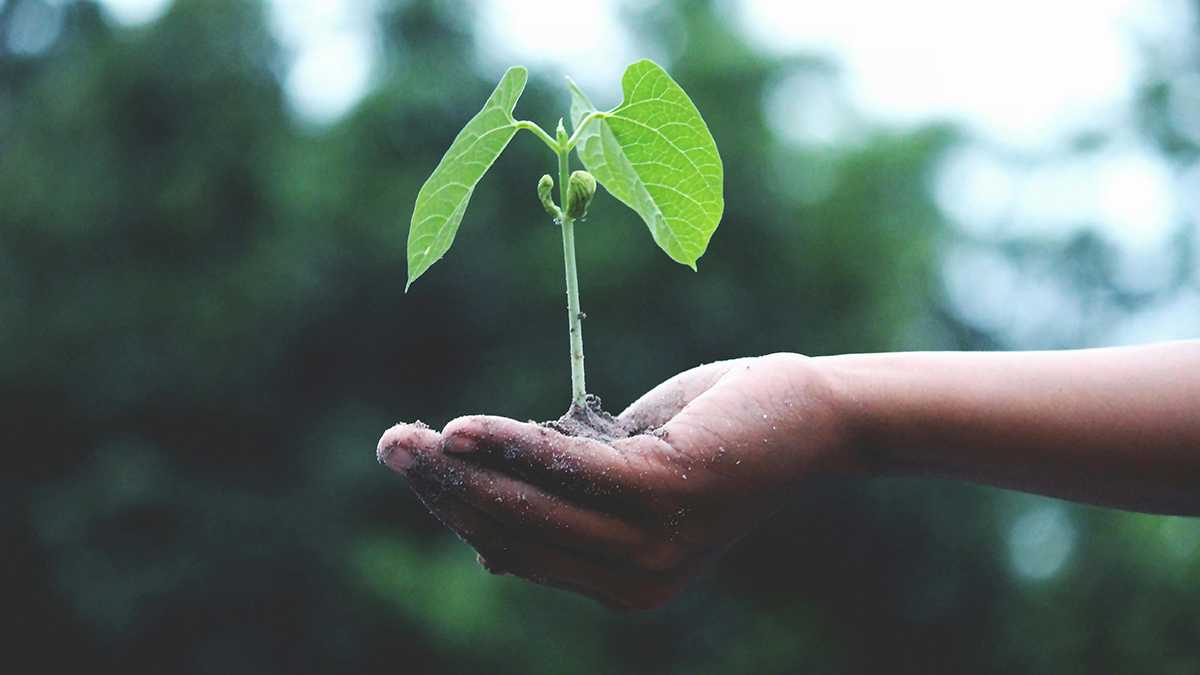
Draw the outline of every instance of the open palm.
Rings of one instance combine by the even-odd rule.
[[[834,422],[827,386],[800,355],[774,355],[713,363],[686,371],[657,386],[626,409],[617,419],[631,435],[607,441],[567,435],[541,425],[492,416],[472,416],[455,419],[440,434],[420,424],[400,424],[386,431],[378,446],[379,461],[404,474],[424,503],[445,523],[479,551],[481,562],[490,570],[580,592],[615,607],[655,608],[676,593],[707,559],[750,530],[773,511],[792,483],[816,469],[836,468],[843,464],[844,435]],[[797,427],[805,430],[804,439],[794,438]]]

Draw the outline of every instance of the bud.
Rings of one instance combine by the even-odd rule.
[[[559,209],[555,204],[552,196],[552,192],[554,185],[554,181],[550,175],[543,175],[540,179],[537,185],[537,194],[539,199],[547,213],[556,219],[561,218],[561,213]]]
[[[569,139],[568,135],[565,128],[563,118],[560,117],[557,124],[556,131],[556,140],[560,146],[565,146]]]
[[[596,192],[596,181],[590,173],[580,170],[576,170],[570,174],[568,185],[567,205],[567,215],[572,219],[583,218],[586,214],[589,205]]]

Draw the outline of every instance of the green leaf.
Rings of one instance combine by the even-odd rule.
[[[452,244],[474,188],[519,129],[512,113],[527,81],[527,69],[517,66],[508,69],[480,112],[471,119],[458,135],[418,194],[408,236],[408,278],[405,290],[434,263],[446,253]]]
[[[578,136],[577,151],[583,164],[611,194],[638,213],[647,225],[656,243],[673,259],[694,269],[719,223],[723,210],[723,167],[714,139],[689,96],[660,66],[646,59],[628,66],[622,78],[624,100],[619,106],[588,124]],[[576,129],[595,108],[572,81],[571,118]]]

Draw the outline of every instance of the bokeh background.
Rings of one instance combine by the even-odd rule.
[[[973,486],[915,479],[813,484],[668,607],[650,614],[614,614],[586,600],[481,572],[471,552],[427,514],[402,481],[375,463],[374,442],[392,422],[419,418],[436,426],[469,411],[546,420],[564,410],[569,392],[559,236],[537,205],[533,186],[552,160],[532,136],[519,136],[477,190],[453,251],[404,295],[404,243],[416,189],[509,63],[526,63],[533,77],[517,113],[550,128],[568,106],[561,75],[572,74],[601,106],[616,104],[622,67],[640,56],[660,60],[696,100],[723,152],[727,214],[696,274],[666,259],[633,214],[602,195],[578,235],[590,387],[617,409],[672,373],[708,360],[782,350],[812,354],[911,349],[1034,349],[1120,344],[1200,335],[1200,2],[798,3],[761,0],[556,2],[148,0],[0,0],[0,404],[6,464],[0,474],[5,660],[50,671],[241,673],[352,672],[1200,673],[1200,521],[1122,513]]]

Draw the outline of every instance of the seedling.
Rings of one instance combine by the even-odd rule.
[[[525,67],[509,67],[481,111],[465,125],[418,194],[408,237],[408,278],[406,289],[449,250],[476,185],[519,130],[527,130],[542,141],[557,157],[559,203],[553,200],[554,179],[546,174],[537,182],[536,195],[562,232],[566,283],[573,399],[567,416],[586,416],[589,410],[585,379],[580,303],[576,269],[574,225],[583,218],[599,184],[643,219],[657,245],[672,259],[694,270],[721,218],[724,205],[722,163],[714,141],[697,109],[682,88],[657,64],[645,59],[628,66],[622,78],[623,102],[610,111],[599,111],[570,79],[572,134],[568,136],[561,117],[553,137],[534,122],[514,119],[513,111],[528,79]],[[572,149],[586,169],[571,172]]]

